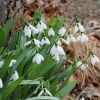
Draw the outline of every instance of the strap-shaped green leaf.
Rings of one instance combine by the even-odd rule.
[[[24,78],[19,78],[19,79],[15,81],[11,84],[3,91],[2,92],[2,97],[1,95],[2,99],[3,100],[7,100],[7,96],[11,94],[13,92],[23,79]]]
[[[71,90],[75,87],[77,81],[74,81],[70,83],[65,86],[54,95],[54,96],[59,97],[62,99],[68,94],[72,91]]]
[[[0,48],[3,47],[5,47],[6,41],[4,32],[2,27],[0,27]]]
[[[9,19],[6,23],[3,29],[5,34],[5,37],[7,37],[12,25],[12,19]]]

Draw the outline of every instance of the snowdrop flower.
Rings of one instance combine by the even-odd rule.
[[[32,41],[29,41],[25,43],[24,46],[26,46],[32,43],[30,42]]]
[[[41,45],[48,44],[49,46],[50,42],[49,39],[47,37],[43,37],[41,41]]]
[[[46,94],[50,95],[48,96],[52,96],[52,95],[45,87],[45,90]]]
[[[0,80],[0,88],[3,88],[3,83],[1,77]]]
[[[43,88],[38,95],[39,98],[42,94],[48,95],[47,94],[50,96],[52,96],[52,94],[45,88]]]
[[[77,68],[78,66],[81,70],[85,70],[85,68],[84,64],[80,61],[78,61],[76,65]]]
[[[73,42],[76,42],[76,39],[70,34],[69,34],[66,40],[69,44],[71,41]]]
[[[25,25],[24,30],[25,36],[28,36],[30,39],[31,35],[31,31],[30,27],[26,26]]]
[[[42,21],[39,21],[37,25],[37,29],[41,32],[45,29],[47,29],[46,23],[45,25]]]
[[[59,62],[59,59],[60,61],[59,55],[54,55],[53,58],[54,59],[58,62]]]
[[[63,41],[65,44],[69,44],[65,39],[61,38],[57,41],[58,46],[59,44],[60,46]]]
[[[9,67],[14,66],[14,65],[16,62],[16,60],[12,59],[14,60],[11,60]]]
[[[3,59],[1,62],[0,60],[0,67],[1,69],[4,63]]]
[[[84,30],[84,27],[79,23],[78,22],[74,28],[74,33],[77,33],[79,29],[80,32],[84,32],[85,28]]]
[[[16,70],[15,73],[12,75],[11,80],[12,80],[16,81],[19,77],[18,73],[17,72]]]
[[[38,34],[39,32],[39,30],[31,25],[30,23],[29,26],[33,34],[34,36],[34,34]]]
[[[83,98],[79,99],[82,100],[86,100]]]
[[[43,56],[38,53],[33,57],[32,62],[37,62],[35,63],[40,64],[42,60],[43,62],[44,60]]]
[[[64,35],[66,32],[66,28],[65,27],[61,27],[58,32],[58,33],[60,36],[64,36]]]
[[[38,95],[39,98],[44,92],[44,90],[40,91],[40,93]]]
[[[95,65],[96,62],[100,62],[99,58],[97,56],[93,55],[92,56],[91,61],[92,65]]]
[[[36,46],[39,47],[40,47],[41,43],[39,40],[35,39],[33,39]]]
[[[65,53],[62,47],[60,46],[55,46],[55,45],[51,48],[50,53],[52,56],[57,56],[61,54],[61,55],[65,55]]]
[[[81,41],[82,43],[86,41],[89,41],[87,36],[83,34],[82,34],[77,37],[77,41]]]
[[[54,36],[55,34],[54,30],[51,28],[48,30],[48,36]]]

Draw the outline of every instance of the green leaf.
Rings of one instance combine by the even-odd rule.
[[[5,35],[2,27],[0,27],[0,48],[3,47],[5,48],[6,42]]]
[[[66,79],[62,85],[61,88],[64,87],[67,83],[69,79],[75,70],[76,62],[75,60],[72,65],[68,68],[67,72],[69,72]],[[64,72],[64,74],[65,74],[65,73]]]
[[[60,97],[62,99],[72,91],[72,90],[75,86],[77,81],[74,81],[70,83],[65,86],[59,91],[53,96]]]
[[[4,74],[5,76],[8,70],[9,66],[9,65],[11,61],[12,57],[12,55],[9,55],[4,62],[4,63],[1,69],[0,70],[0,77],[3,78],[4,76]]]
[[[18,32],[16,32],[11,39],[9,44],[8,45],[7,49],[10,50],[10,51],[15,49],[18,39]]]
[[[2,93],[2,100],[7,100],[7,96],[10,95],[11,95],[12,91],[13,92],[23,79],[24,78],[19,78],[19,79],[15,81],[6,88]]]
[[[24,99],[27,100],[62,100],[60,98],[56,97],[44,96],[39,96],[41,97],[36,97]]]
[[[53,59],[49,59],[45,61],[44,61],[41,65],[37,73],[39,73],[35,76],[38,78],[39,77],[43,77],[41,76],[45,75],[45,73],[51,69],[55,63],[55,60]]]
[[[3,29],[5,34],[5,37],[7,37],[12,25],[12,19],[9,19],[6,23]]]
[[[24,80],[19,84],[22,85],[31,84],[35,84],[39,85],[41,82],[43,85],[44,81],[34,80]]]
[[[26,53],[31,49],[29,48],[25,50],[19,57],[17,61],[13,67],[11,68],[10,73],[9,73],[4,85],[5,88],[9,82],[10,79],[13,74],[19,65],[26,55]],[[3,89],[5,89],[4,87]]]

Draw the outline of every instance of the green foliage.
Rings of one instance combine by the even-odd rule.
[[[58,29],[60,29],[64,24],[64,19],[61,17],[55,18],[57,17],[52,17],[47,24],[47,29],[44,30],[44,34],[41,34],[43,33],[33,35],[29,38],[23,33],[23,29],[19,31],[18,29],[13,36],[8,44],[8,45],[4,51],[3,52],[3,48],[5,48],[6,38],[10,30],[12,22],[12,19],[9,20],[6,24],[4,28],[1,28],[0,26],[0,59],[4,61],[4,63],[2,67],[0,69],[0,78],[2,79],[3,83],[3,88],[0,88],[0,100],[48,100],[60,100],[70,93],[70,92],[74,87],[76,83],[76,81],[70,82],[72,83],[67,84],[70,77],[75,70],[76,62],[76,60],[61,73],[60,72],[63,67],[65,64],[66,58],[67,60],[66,56],[61,56],[60,54],[60,59],[58,63],[55,59],[54,60],[50,54],[50,51],[55,42],[59,39],[58,33]],[[37,9],[34,15],[34,20],[32,21],[32,25],[34,26],[38,25],[37,24],[40,20],[44,22],[45,24],[45,20],[42,14],[42,12],[40,8],[38,9]],[[50,41],[51,42],[50,45],[43,45],[42,47],[38,48],[34,43],[33,39],[35,38],[39,40],[41,40],[45,35]],[[44,58],[44,62],[43,60],[40,64],[35,63],[37,62],[32,62],[32,60],[36,53],[37,53],[41,54]],[[47,35],[48,29],[51,27],[51,25],[54,30],[56,35],[54,37],[50,36]],[[19,78],[16,80],[11,80],[12,76],[13,76],[15,71],[17,71]],[[60,82],[63,80],[61,79],[65,79],[65,80],[61,87],[57,90],[58,87]],[[9,66],[12,60],[12,59],[16,60],[15,64],[13,64],[10,68]],[[29,46],[24,46],[25,43],[31,40],[31,44],[27,45]],[[41,93],[42,89],[44,93],[38,97],[39,93]],[[54,96],[49,96],[52,94]]]

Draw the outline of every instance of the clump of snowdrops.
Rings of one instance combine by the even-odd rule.
[[[26,18],[24,18],[20,28],[18,29],[11,39],[7,46],[6,45],[6,39],[10,30],[11,24],[12,24],[12,20],[11,19],[5,24],[4,28],[0,28],[0,96],[1,100],[16,100],[20,99],[25,100],[35,100],[37,99],[42,100],[46,99],[59,100],[63,99],[66,95],[70,93],[71,91],[75,86],[77,81],[72,81],[71,83],[67,83],[70,77],[77,68],[81,68],[83,70],[88,66],[86,63],[87,59],[92,55],[91,62],[93,65],[97,62],[99,62],[99,58],[90,50],[89,55],[85,61],[83,62],[78,58],[73,61],[70,66],[65,66],[65,64],[67,57],[64,51],[62,46],[61,45],[63,41],[67,47],[71,42],[75,42],[79,41],[83,43],[84,41],[88,42],[89,41],[88,37],[84,34],[84,28],[78,21],[77,17],[73,20],[76,21],[76,26],[74,27],[74,31],[75,35],[80,32],[80,34],[76,39],[70,32],[68,27],[68,29],[64,27],[64,23],[65,23],[64,19],[60,16],[58,18],[54,17],[53,17],[46,23],[43,15],[40,9],[37,9],[31,22],[32,23],[28,22]],[[64,78],[64,81],[59,88],[59,84]],[[64,67],[66,68],[60,74],[60,70]],[[67,33],[67,37],[65,40],[64,37]]]

